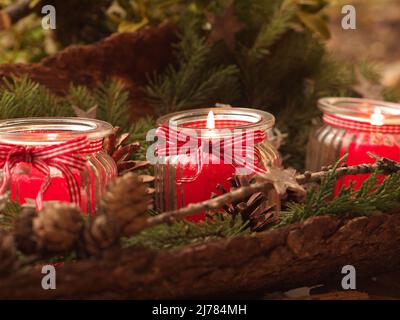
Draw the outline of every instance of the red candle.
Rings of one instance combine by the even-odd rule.
[[[319,170],[323,166],[330,165],[346,154],[348,155],[346,164],[350,166],[368,163],[373,163],[376,161],[368,155],[368,153],[398,161],[400,161],[400,105],[386,102],[352,98],[324,98],[319,101],[319,106],[324,113],[323,119],[324,123],[311,137],[308,149],[307,166],[310,170]],[[338,185],[338,188],[344,185],[349,186],[351,182],[357,190],[370,175],[364,174],[353,176],[347,176],[341,179]]]
[[[112,126],[104,122],[92,119],[72,118],[29,118],[23,119],[7,120],[0,122],[0,165],[1,171],[0,194],[9,193],[12,200],[23,204],[29,201],[35,201],[39,211],[46,201],[56,201],[73,203],[80,207],[83,212],[91,213],[95,211],[107,184],[116,176],[117,172],[115,162],[102,150],[103,139],[112,132]]]
[[[179,208],[209,199],[217,190],[217,185],[221,185],[228,191],[230,187],[228,179],[236,175],[250,176],[258,172],[263,172],[271,166],[281,165],[279,155],[269,140],[269,131],[275,122],[272,115],[258,110],[235,108],[214,108],[193,110],[172,114],[159,119],[158,136],[160,140],[158,152],[159,160],[156,166],[156,201],[159,211],[165,211]],[[191,217],[188,220],[198,221],[205,218],[205,212]]]

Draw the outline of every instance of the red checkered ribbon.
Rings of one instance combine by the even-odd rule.
[[[254,173],[266,173],[265,169],[257,165],[260,161],[261,157],[260,153],[256,145],[266,140],[266,135],[265,131],[259,130],[245,130],[241,133],[236,133],[232,130],[232,134],[221,138],[216,138],[211,135],[208,137],[198,137],[197,132],[194,128],[204,128],[204,124],[193,123],[187,126],[187,130],[176,130],[175,128],[162,125],[157,129],[157,137],[163,142],[157,146],[157,156],[174,156],[187,155],[187,150],[182,148],[187,147],[187,143],[190,141],[194,142],[191,152],[195,148],[197,158],[200,164],[196,176],[181,179],[180,182],[191,181],[195,179],[201,171],[202,163],[201,161],[203,152],[212,152],[217,149],[219,157],[223,163],[231,164],[235,167],[243,167]],[[232,121],[228,122],[224,128],[233,127]],[[217,136],[220,129],[213,129]],[[221,128],[220,124],[217,121],[217,127]],[[248,122],[244,122],[240,125],[248,124]]]
[[[400,125],[384,125],[380,126],[371,124],[366,122],[360,122],[352,120],[345,119],[329,114],[325,113],[323,117],[324,122],[328,124],[336,127],[358,131],[389,134],[400,134]]]
[[[38,170],[46,176],[45,180],[42,184],[36,199],[36,204],[39,211],[43,206],[43,196],[51,182],[50,167],[54,167],[61,171],[65,178],[68,187],[68,191],[72,202],[78,205],[80,204],[80,192],[79,183],[71,170],[75,169],[80,171],[83,170],[87,162],[85,155],[93,153],[102,150],[102,140],[90,141],[85,137],[79,137],[58,144],[41,147],[35,146],[30,146],[7,144],[0,144],[0,167],[3,175],[0,190],[0,194],[3,194],[7,185],[11,181],[12,170],[17,164],[23,162],[30,163]]]

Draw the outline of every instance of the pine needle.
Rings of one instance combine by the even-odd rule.
[[[153,106],[156,113],[161,114],[201,106],[215,105],[216,102],[223,101],[229,103],[235,101],[239,96],[239,69],[234,65],[222,65],[216,66],[212,64],[211,59],[213,47],[207,43],[205,38],[198,35],[194,25],[187,27],[181,36],[181,40],[177,47],[177,59],[179,62],[179,67],[171,66],[162,74],[156,74],[149,78],[149,83],[145,89],[149,102]]]
[[[216,214],[212,217],[198,223],[186,221],[180,221],[167,225],[160,225],[150,229],[145,230],[138,235],[124,240],[124,247],[143,246],[155,249],[171,249],[186,245],[219,239],[223,239],[251,234],[247,224],[242,221],[240,217],[233,218],[231,215],[223,214]]]

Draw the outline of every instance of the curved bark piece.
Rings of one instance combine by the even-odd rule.
[[[131,94],[132,107],[134,115],[142,116],[150,112],[150,108],[143,98],[141,87],[146,84],[148,75],[161,70],[174,61],[172,44],[177,41],[176,32],[176,26],[169,21],[156,27],[150,27],[135,33],[117,33],[95,44],[69,47],[53,56],[44,59],[38,64],[8,64],[0,66],[0,79],[12,75],[27,75],[37,82],[46,86],[53,92],[61,95],[73,84],[78,85],[93,86],[98,82],[111,78],[120,80],[125,83]]]
[[[57,290],[45,290],[40,287],[42,275],[38,267],[0,279],[0,298],[38,298],[45,299],[54,298],[73,299],[92,298],[125,299],[165,299],[213,297],[246,297],[257,292],[266,292],[321,284],[328,279],[341,278],[341,270],[344,265],[350,264],[356,267],[358,277],[367,276],[398,269],[400,261],[400,214],[356,218],[346,221],[327,216],[311,218],[303,223],[294,225],[278,230],[272,230],[252,236],[204,243],[170,251],[157,252],[145,249],[130,248],[110,253],[107,258],[100,261],[90,260],[67,264],[57,270]]]

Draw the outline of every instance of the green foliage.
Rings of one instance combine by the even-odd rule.
[[[280,37],[284,35],[291,27],[289,23],[293,18],[296,12],[296,7],[292,4],[288,5],[283,5],[278,8],[272,15],[268,23],[262,25],[259,31],[253,44],[247,53],[249,55],[249,59],[262,59],[270,53],[269,49],[273,45],[278,41]]]
[[[146,155],[147,149],[152,142],[148,142],[146,139],[146,136],[149,131],[155,128],[156,124],[153,117],[148,116],[148,117],[141,118],[134,123],[131,127],[129,132],[130,132],[130,142],[140,142],[140,149],[135,155],[135,160],[142,160],[142,161],[146,160]]]
[[[73,106],[85,110],[97,105],[97,118],[108,122],[116,126],[120,126],[125,131],[130,129],[129,120],[129,93],[120,82],[110,81],[104,83],[100,83],[95,89],[91,90],[85,87],[71,87],[66,96],[61,97],[54,95],[45,87],[36,83],[27,77],[15,78],[10,79],[2,78],[3,83],[0,87],[0,118],[5,119],[22,117],[59,116],[75,116]]]
[[[98,84],[98,87],[91,91],[86,87],[81,86],[71,87],[66,98],[71,106],[76,106],[83,110],[87,110],[95,106],[97,107],[97,116],[98,118],[118,126],[125,132],[129,127],[129,101],[129,92],[125,90],[123,84],[117,81],[106,81],[108,82]]]
[[[147,95],[150,102],[158,114],[164,114],[172,111],[176,111],[191,107],[213,105],[219,101],[223,101],[227,103],[235,101],[239,96],[239,71],[237,67],[233,65],[216,65],[212,58],[212,47],[207,43],[205,38],[200,36],[189,26],[181,36],[181,40],[177,47],[177,60],[180,62],[178,67],[170,66],[164,74],[160,75],[155,75],[150,79],[149,84],[146,88]]]
[[[1,197],[0,204],[0,229],[8,230],[12,229],[14,222],[21,212],[22,208],[22,206],[17,203],[10,200],[9,200],[8,196],[3,196]]]
[[[150,83],[146,90],[150,102],[158,114],[168,112],[212,105],[218,102],[239,106],[260,108],[273,113],[279,121],[278,125],[281,130],[289,133],[289,142],[282,151],[289,157],[289,165],[302,169],[304,157],[304,150],[312,120],[319,113],[315,103],[320,97],[328,95],[339,96],[351,94],[350,87],[355,82],[351,66],[334,60],[331,56],[327,55],[322,38],[326,28],[326,23],[323,18],[324,1],[294,1],[274,0],[232,1],[236,18],[242,27],[236,35],[236,43],[234,48],[229,48],[224,42],[223,38],[215,43],[206,40],[208,36],[222,31],[209,23],[208,13],[212,12],[219,17],[227,7],[227,1],[215,0],[201,6],[196,3],[195,9],[182,12],[179,25],[183,33],[182,40],[176,49],[178,64],[169,67],[164,73],[152,76]],[[227,26],[235,22],[233,17]]]
[[[143,246],[155,249],[169,249],[190,244],[219,239],[248,235],[251,233],[247,227],[247,224],[242,221],[240,217],[233,218],[231,215],[215,214],[210,218],[198,223],[186,221],[180,221],[167,225],[161,225],[145,230],[138,235],[130,238],[124,239],[124,247],[139,246]]]
[[[24,117],[55,116],[64,116],[71,115],[72,111],[66,107],[63,101],[50,93],[47,88],[36,83],[26,77],[20,79],[14,78],[10,80],[3,78],[3,83],[0,88],[0,118],[3,119]]]
[[[378,180],[379,172],[375,172],[364,182],[359,190],[354,190],[351,185],[348,187],[342,187],[337,196],[334,197],[337,179],[336,170],[342,161],[339,161],[336,165],[331,173],[323,180],[319,189],[313,188],[307,194],[305,203],[291,203],[287,204],[288,210],[281,212],[281,220],[278,226],[279,227],[302,221],[313,216],[331,215],[341,217],[365,216],[387,212],[400,209],[400,174],[398,173],[386,177],[382,184],[378,184]]]

